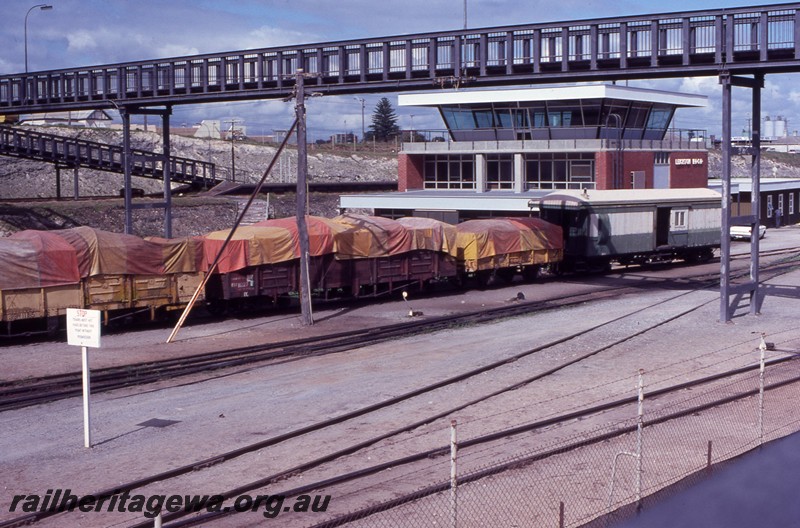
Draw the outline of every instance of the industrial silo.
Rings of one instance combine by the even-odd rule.
[[[774,138],[775,134],[774,124],[770,117],[766,116],[764,120],[762,135],[763,139],[769,139]]]
[[[782,138],[786,137],[787,133],[787,125],[786,127],[787,122],[783,116],[779,116],[773,121],[774,125],[774,138]]]

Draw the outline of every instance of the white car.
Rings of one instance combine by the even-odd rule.
[[[736,240],[749,240],[751,237],[751,225],[745,225],[743,226],[730,226],[730,238]],[[758,229],[758,233],[759,239],[764,238],[767,228],[763,225],[759,225]]]

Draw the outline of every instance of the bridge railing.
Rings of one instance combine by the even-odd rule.
[[[699,11],[430,33],[250,50],[0,76],[0,113],[24,112],[41,108],[91,108],[106,100],[125,105],[173,104],[283,96],[295,84],[291,76],[300,68],[317,76],[309,84],[327,87],[327,93],[353,93],[357,91],[390,91],[469,82],[502,83],[533,75],[545,81],[619,75],[674,76],[691,68],[708,73],[716,68],[789,61],[800,59],[799,4],[781,4],[770,6]]]

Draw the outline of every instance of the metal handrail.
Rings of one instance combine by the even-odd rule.
[[[123,173],[123,147],[80,139],[27,130],[16,127],[0,126],[0,154],[14,156],[67,165],[84,167],[119,173]],[[196,183],[215,178],[215,165],[209,162],[174,156],[170,156],[170,172],[174,180],[189,183]],[[163,154],[139,149],[132,149],[132,171],[136,176],[163,177]]]
[[[317,75],[312,84],[332,95],[363,92],[388,92],[448,85],[488,86],[516,82],[559,82],[598,79],[648,78],[693,75],[717,75],[721,69],[751,73],[800,70],[800,31],[796,31],[800,3],[790,3],[751,7],[707,10],[448,31],[256,49],[26,73],[0,76],[0,114],[25,113],[45,109],[98,108],[112,100],[119,105],[193,104],[202,102],[284,97],[295,86],[292,76],[298,68]]]

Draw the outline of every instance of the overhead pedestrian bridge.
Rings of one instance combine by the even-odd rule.
[[[798,71],[800,52],[800,3],[791,3],[741,8],[707,10],[426,33],[236,51],[0,76],[0,114],[24,113],[120,106],[150,106],[261,99],[282,98],[292,93],[295,72],[300,69],[315,76],[305,84],[316,91],[331,95],[404,91],[448,87],[480,87],[517,84],[590,81],[674,77],[759,74]]]

